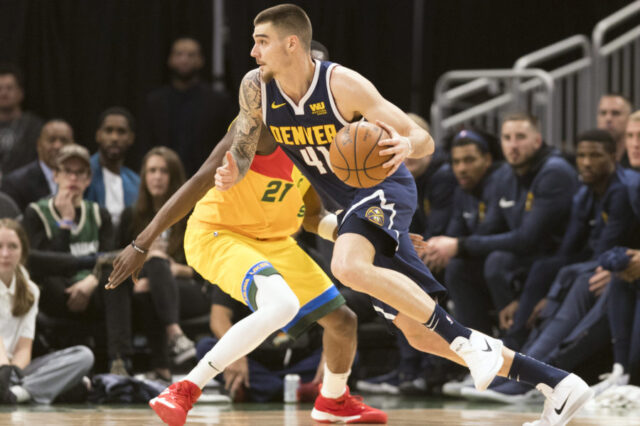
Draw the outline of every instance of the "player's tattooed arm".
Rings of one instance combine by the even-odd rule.
[[[242,82],[239,95],[239,99],[240,113],[237,120],[234,141],[231,148],[231,152],[237,164],[239,174],[238,179],[241,179],[247,172],[254,157],[260,136],[262,125],[261,77],[258,69],[251,71],[245,75]]]

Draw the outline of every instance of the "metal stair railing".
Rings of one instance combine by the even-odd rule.
[[[550,73],[540,69],[526,69],[522,70],[506,69],[491,69],[487,70],[461,70],[445,72],[438,80],[435,87],[435,99],[431,108],[431,121],[434,138],[439,145],[452,132],[463,126],[475,125],[495,134],[499,134],[499,128],[502,114],[510,110],[531,110],[534,105],[539,109],[543,134],[546,140],[551,140],[555,112],[553,102],[546,102],[554,96],[554,81]],[[463,97],[491,87],[496,94],[489,99],[468,107],[461,111],[445,116],[451,106],[452,101],[459,101]],[[518,83],[526,77],[527,83]],[[454,83],[464,83],[456,86],[451,88]]]
[[[592,44],[594,64],[594,76],[595,96],[598,97],[606,93],[619,93],[626,94],[637,107],[640,102],[640,23],[627,31],[611,40],[606,41],[608,35],[614,30],[619,29],[632,18],[640,18],[640,1],[636,1],[598,22],[595,27],[592,34]]]
[[[550,138],[546,142],[568,152],[573,151],[573,142],[577,133],[592,127],[595,116],[593,112],[592,68],[591,47],[588,38],[582,35],[575,35],[521,57],[515,63],[513,69],[518,70],[533,68],[541,68],[545,64],[553,64],[555,68],[547,70],[553,79],[555,89],[551,100],[555,114]],[[520,84],[520,90],[534,90],[542,84],[538,78]],[[533,109],[540,109],[535,104]]]

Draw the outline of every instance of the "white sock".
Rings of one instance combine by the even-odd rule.
[[[249,353],[262,343],[273,332],[283,327],[294,318],[300,307],[298,299],[280,275],[262,276],[257,274],[254,278],[254,283],[257,287],[256,300],[257,310],[232,326],[218,342],[203,358],[185,378],[202,388],[214,377],[221,372],[231,363]]]
[[[346,389],[346,384],[349,376],[351,372],[351,370],[344,373],[334,373],[330,371],[328,367],[325,362],[324,369],[324,373],[323,382],[322,386],[321,391],[322,396],[329,398],[335,399],[341,397],[345,393]]]
[[[18,403],[28,402],[31,398],[31,397],[30,393],[24,388],[23,387],[18,385],[13,385],[15,386],[11,386],[9,390],[15,395]]]

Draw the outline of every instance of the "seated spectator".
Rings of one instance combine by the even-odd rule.
[[[624,168],[629,168],[629,159],[625,147],[625,130],[629,116],[632,111],[631,103],[625,96],[615,93],[609,93],[601,96],[598,107],[597,116],[597,128],[608,131],[612,136],[616,143],[616,161],[620,163]]]
[[[495,185],[499,175],[504,172],[505,166],[495,160],[499,157],[494,146],[498,144],[491,136],[474,130],[462,130],[454,138],[451,145],[451,158],[453,170],[459,185],[454,191],[453,210],[446,232],[447,236],[458,238],[473,235],[485,235],[492,232],[491,223],[485,219],[492,214],[486,209],[498,207],[494,201],[496,190]],[[454,271],[465,273],[464,263],[475,263],[468,273],[482,268],[483,258],[473,259],[454,258],[450,259],[440,256],[438,251],[432,249],[432,245],[437,246],[438,239],[431,239],[417,250],[431,270],[436,272],[451,264],[449,275]],[[491,310],[492,304],[487,287],[480,286],[465,290],[472,293],[451,295],[457,302],[456,309],[463,312],[473,312],[473,306],[466,307],[467,303],[484,306],[486,310]],[[488,317],[469,318],[475,328],[490,332],[492,324],[488,321]],[[450,294],[456,293],[457,287],[450,287]],[[446,279],[450,281],[459,278],[448,275]]]
[[[192,38],[184,37],[174,41],[167,62],[171,78],[170,84],[154,90],[147,96],[143,119],[141,143],[137,146],[138,159],[154,146],[162,145],[173,149],[183,162],[187,178],[194,174],[212,150],[237,112],[237,107],[230,96],[224,92],[213,88],[210,84],[201,80],[200,74],[204,65],[204,59],[199,42]]]
[[[235,401],[265,402],[276,400],[282,402],[284,378],[286,374],[300,374],[302,383],[320,383],[319,368],[322,352],[320,335],[317,328],[298,336],[295,340],[280,331],[274,333],[249,354],[240,358],[225,368],[221,378],[226,390]],[[210,314],[210,327],[215,337],[202,338],[197,345],[197,356],[200,360],[234,324],[251,314],[251,310],[222,291],[218,286],[214,285],[211,297]]]
[[[174,363],[179,364],[195,355],[195,345],[185,335],[179,324],[182,310],[186,319],[208,314],[210,307],[208,301],[203,294],[209,287],[186,263],[183,245],[186,218],[174,225],[157,240],[150,249],[148,258],[142,269],[138,282],[134,284],[134,298],[137,304],[147,305],[148,316],[157,318],[145,318],[144,322],[153,327],[162,329],[163,333],[158,342],[160,347],[152,348],[154,358],[152,363],[157,373],[163,378],[170,381],[168,366],[167,341]],[[134,205],[124,210],[118,238],[119,246],[126,246],[144,229],[169,197],[186,181],[180,160],[174,151],[165,147],[157,147],[149,151],[143,160],[141,171],[141,181],[138,199]]]
[[[613,344],[614,364],[612,371],[595,389],[601,393],[610,387],[630,383],[640,387],[640,247],[638,233],[640,226],[640,174],[633,171],[627,171],[629,195],[631,206],[634,216],[634,240],[625,253],[628,258],[628,263],[621,271],[611,269],[612,277],[609,296],[608,317]],[[631,168],[640,170],[640,111],[636,111],[631,115],[627,125],[626,134],[626,147]]]
[[[62,148],[58,154],[54,177],[58,189],[55,195],[30,204],[24,213],[24,225],[28,235],[30,246],[50,258],[46,268],[32,268],[31,273],[41,287],[40,310],[50,317],[72,319],[93,324],[104,318],[106,322],[107,348],[111,373],[126,374],[125,366],[131,351],[131,338],[130,285],[114,291],[107,291],[99,282],[103,279],[92,272],[98,253],[113,250],[113,230],[108,212],[93,202],[81,198],[91,179],[89,152],[82,146],[71,144]],[[76,259],[75,268],[71,269],[62,262],[55,262],[56,257],[66,260],[70,253]]]
[[[22,212],[28,204],[47,196],[55,194],[57,188],[53,178],[53,172],[57,155],[61,147],[73,143],[73,131],[68,123],[59,119],[47,121],[42,128],[37,143],[37,149],[38,159],[25,165],[3,177],[0,189],[10,196],[18,205]]]
[[[18,168],[36,159],[36,141],[43,123],[41,118],[32,113],[23,111],[21,106],[24,98],[24,89],[22,75],[18,68],[11,64],[2,64],[0,68],[0,176],[5,175]]]
[[[547,289],[550,285],[543,281],[556,274],[546,275],[544,270],[560,271],[542,300],[535,309],[529,325],[539,313],[540,324],[532,333],[522,349],[525,354],[566,369],[572,370],[601,350],[606,350],[609,333],[606,324],[606,308],[610,291],[610,273],[598,266],[598,255],[617,245],[628,244],[632,221],[626,175],[621,168],[616,168],[615,153],[616,145],[609,132],[601,130],[590,130],[579,135],[576,151],[577,165],[583,184],[574,197],[571,219],[560,249],[554,257],[537,262],[532,269],[520,301],[521,305],[527,304],[531,308],[536,303],[523,300],[534,296],[531,287]],[[532,388],[523,384],[495,381],[488,393],[488,398],[506,402],[520,402]],[[530,314],[526,313],[521,320],[523,324]],[[467,394],[479,394],[472,391],[462,391]]]
[[[509,166],[496,182],[496,193],[491,206],[487,207],[484,227],[488,230],[486,235],[476,234],[454,238],[443,236],[432,238],[428,247],[444,265],[454,256],[458,256],[460,262],[450,263],[445,272],[445,281],[456,308],[456,314],[464,325],[489,332],[493,321],[490,313],[492,308],[499,312],[517,298],[519,283],[534,261],[555,251],[564,232],[577,182],[575,171],[555,150],[544,144],[536,118],[525,114],[511,114],[503,120],[501,132],[502,151]],[[491,305],[482,302],[487,291],[490,296]]]
[[[50,404],[62,393],[81,383],[93,365],[93,353],[85,346],[75,346],[32,359],[32,350],[40,292],[36,284],[31,281],[24,266],[27,256],[28,241],[25,232],[18,222],[11,219],[0,219],[0,298],[0,404],[31,402]]]
[[[616,143],[608,131],[594,129],[578,135],[576,147],[576,163],[582,184],[575,195],[568,227],[559,250],[554,256],[536,261],[532,267],[525,282],[521,296],[500,312],[500,328],[507,330],[507,340],[511,347],[520,348],[528,333],[527,324],[531,325],[540,309],[533,313],[536,305],[547,293],[556,275],[563,268],[575,268],[567,265],[595,260],[601,253],[625,241],[631,224],[631,216],[623,168],[616,168]],[[584,269],[593,271],[595,267]]]
[[[98,122],[98,129],[96,133],[96,141],[98,145],[98,152],[91,157],[91,166],[93,177],[85,193],[85,199],[96,202],[102,207],[107,209],[111,217],[112,222],[116,227],[120,221],[120,216],[125,207],[132,205],[136,200],[138,195],[139,177],[135,172],[124,166],[125,154],[134,142],[135,134],[135,125],[134,118],[128,110],[120,107],[110,107],[100,115]]]

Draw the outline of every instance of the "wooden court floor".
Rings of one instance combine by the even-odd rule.
[[[162,425],[160,421],[150,409],[143,405],[129,406],[63,406],[55,405],[50,407],[22,406],[13,409],[5,407],[0,411],[0,425],[30,425],[47,426],[68,425],[72,426],[89,425]],[[440,404],[442,408],[421,408],[416,404],[407,408],[385,408],[389,415],[389,425],[518,425],[538,418],[539,406],[507,407],[496,405],[477,405],[473,408],[455,404]],[[238,405],[234,406],[199,404],[190,412],[187,425],[211,425],[304,426],[318,424],[309,419],[311,405],[297,406],[287,406],[283,404]],[[575,426],[605,425],[609,426],[640,425],[640,413],[633,414],[626,412],[593,413],[583,412],[569,424]]]

